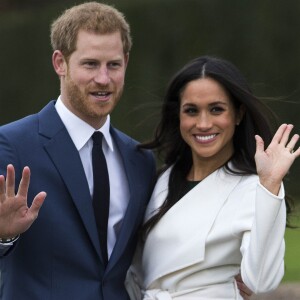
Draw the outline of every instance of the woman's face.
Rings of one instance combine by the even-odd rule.
[[[188,83],[181,95],[180,112],[180,129],[181,135],[184,140],[190,147],[192,151],[192,155],[194,164],[198,161],[213,161],[218,164],[222,165],[230,158],[234,151],[233,142],[233,137],[236,125],[240,122],[242,113],[237,111],[225,89],[216,81],[210,78],[201,78]]]

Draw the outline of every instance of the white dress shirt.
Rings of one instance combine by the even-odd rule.
[[[108,256],[110,257],[118,235],[129,200],[129,190],[128,183],[121,157],[109,131],[110,127],[110,116],[108,116],[104,125],[99,130],[104,136],[102,148],[107,162],[110,184],[110,202],[108,228]],[[60,97],[59,97],[55,105],[57,111],[78,151],[84,168],[90,191],[91,197],[93,192],[93,180],[92,157],[92,152],[93,142],[91,137],[95,130],[94,128],[82,120],[70,111],[63,103]]]

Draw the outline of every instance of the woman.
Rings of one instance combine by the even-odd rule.
[[[127,277],[127,287],[132,299],[241,299],[234,276],[240,273],[245,284],[255,293],[267,292],[278,287],[284,273],[284,234],[286,223],[286,206],[282,181],[296,157],[300,156],[300,150],[293,151],[300,135],[289,138],[293,125],[282,124],[272,139],[272,113],[251,92],[246,81],[239,71],[230,63],[221,59],[209,57],[200,57],[189,63],[180,70],[171,81],[164,100],[161,120],[156,130],[154,140],[141,146],[145,148],[157,150],[165,163],[161,172],[147,210],[144,232],[144,239],[141,243]],[[269,145],[264,151],[264,144]]]

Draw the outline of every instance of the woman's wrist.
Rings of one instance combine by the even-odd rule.
[[[270,178],[260,178],[260,182],[263,187],[265,188],[270,192],[275,195],[278,195],[281,185],[281,180],[279,183],[277,180],[273,180]]]

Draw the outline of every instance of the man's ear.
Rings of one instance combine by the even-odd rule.
[[[55,71],[59,77],[62,76],[66,75],[67,71],[67,64],[65,59],[61,51],[57,50],[56,49],[53,53],[52,58],[52,63]]]
[[[129,59],[129,53],[127,53],[123,56],[125,56],[124,61],[125,59],[125,68],[127,68]]]

